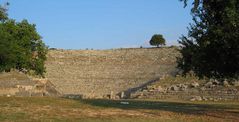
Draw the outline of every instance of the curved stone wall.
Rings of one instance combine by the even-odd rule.
[[[108,94],[116,94],[123,91],[127,91],[129,89],[134,88],[160,77],[163,75],[173,73],[175,70],[176,63],[176,58],[179,54],[176,48],[143,48],[141,49],[125,49],[103,50],[50,50],[48,54],[48,59],[46,63],[47,72],[46,76],[48,80],[52,82],[56,87],[58,91],[64,94],[79,94],[89,98],[100,98]]]

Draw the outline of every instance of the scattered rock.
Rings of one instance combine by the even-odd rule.
[[[150,89],[147,91],[151,92],[155,92],[155,90],[154,89]]]
[[[136,98],[141,99],[145,96],[143,95],[145,94],[141,93],[140,94],[136,96]]]
[[[202,101],[202,97],[199,96],[195,96],[195,99],[198,101]]]
[[[103,99],[109,99],[110,97],[110,95],[108,94],[104,95],[103,94]]]
[[[190,101],[196,101],[196,99],[195,98],[191,98]]]
[[[158,92],[165,92],[165,89],[160,86],[158,86],[157,89]]]
[[[192,84],[191,82],[191,87],[196,88],[200,86],[199,83],[195,82],[193,82]]]
[[[213,82],[213,85],[220,85],[220,82],[217,80],[213,80],[212,84]]]
[[[207,89],[205,87],[201,87],[200,89],[201,91],[205,91]]]
[[[202,101],[203,100],[201,96],[195,96],[191,98],[190,101]]]
[[[186,91],[188,87],[188,86],[184,84],[180,84],[180,90],[182,91]]]
[[[208,100],[204,95],[202,98],[203,101],[207,101]]]
[[[210,102],[211,101],[215,100],[213,98],[209,98]]]
[[[214,103],[215,102],[219,101],[219,99],[213,99]]]
[[[232,88],[228,89],[227,93],[230,94],[237,94],[238,92],[239,91],[235,88]]]
[[[170,88],[170,90],[175,91],[179,91],[180,88],[178,86],[174,85],[173,84]]]
[[[141,91],[145,93],[149,91],[147,89],[143,89],[143,90]]]
[[[115,98],[117,100],[121,99],[120,98],[120,96],[116,95]],[[100,97],[99,99],[101,99]]]
[[[233,86],[238,87],[239,85],[239,80],[233,82]]]
[[[230,85],[227,80],[224,80],[223,82],[223,86],[226,87],[230,86]]]
[[[208,88],[210,88],[214,87],[213,83],[214,82],[211,81],[207,82],[204,86]]]

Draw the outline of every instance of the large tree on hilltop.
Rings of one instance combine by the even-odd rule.
[[[181,45],[181,51],[182,57],[178,59],[178,67],[182,69],[186,73],[190,71],[194,71],[197,75],[201,77],[226,78],[239,78],[239,0],[195,0],[194,4],[194,8],[192,12],[194,24],[190,24],[189,31],[187,36],[183,36],[179,42]],[[183,1],[187,4],[187,0],[179,0]]]
[[[160,46],[165,45],[166,42],[163,36],[164,35],[159,34],[155,34],[155,36],[154,34],[149,42],[150,42],[150,45],[159,47],[159,45],[162,45]]]

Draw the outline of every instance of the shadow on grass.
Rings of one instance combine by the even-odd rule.
[[[207,111],[208,112],[216,112],[223,113],[232,114],[236,116],[239,116],[239,104],[220,104],[216,104],[196,103],[190,103],[174,102],[154,101],[150,101],[132,100],[81,100],[79,101],[86,103],[84,104],[89,104],[95,106],[106,108],[118,108],[126,110],[135,110],[139,109],[152,110],[160,110],[174,112],[188,114],[201,115],[205,115]],[[120,102],[127,102],[130,104],[123,104]]]

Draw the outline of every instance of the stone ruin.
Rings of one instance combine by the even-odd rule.
[[[160,85],[152,84],[140,89],[131,95],[131,98],[144,99],[157,99],[172,100],[176,100],[197,101],[238,101],[239,99],[239,86],[238,84],[234,84],[230,85],[230,84],[225,82],[225,81],[221,83],[216,80],[211,80],[211,81],[204,83],[193,82],[191,83],[183,83],[170,85],[166,87],[164,87]],[[239,84],[239,81],[235,82]]]
[[[0,96],[9,96],[7,97],[14,96],[25,96],[23,97],[29,96],[27,97],[34,96],[50,96],[55,97],[60,96],[60,93],[56,90],[55,89],[54,85],[49,82],[45,79],[34,79],[30,78],[26,75],[22,73],[15,71],[13,71],[9,73],[1,73],[0,76]]]
[[[176,48],[152,48],[148,49],[142,48],[144,49],[124,49],[102,50],[50,50],[48,54],[48,59],[46,63],[47,72],[46,76],[49,81],[57,88],[55,89],[64,95],[62,96],[68,96],[72,98],[106,98],[117,99],[123,97],[129,97],[131,92],[136,90],[142,87],[166,74],[175,74],[176,58],[179,54]]]

